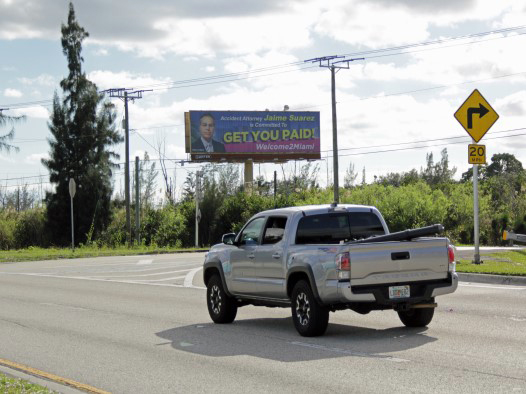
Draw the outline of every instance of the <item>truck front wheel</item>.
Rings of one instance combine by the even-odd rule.
[[[428,325],[431,321],[433,317],[435,308],[421,308],[419,309],[411,309],[407,311],[399,311],[398,314],[400,319],[405,326],[410,327],[424,327]]]
[[[227,296],[223,288],[223,285],[221,279],[218,275],[214,275],[209,279],[207,286],[207,304],[210,317],[216,323],[222,324],[225,323],[232,323],[236,317],[237,311],[237,306],[235,300]]]
[[[306,337],[310,337],[323,335],[327,328],[329,319],[329,310],[318,303],[315,298],[309,283],[303,280],[299,280],[295,285],[292,291],[291,304],[292,317],[295,327],[299,334]]]

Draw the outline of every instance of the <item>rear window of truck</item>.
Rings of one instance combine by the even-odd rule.
[[[376,235],[381,235],[385,234],[384,229],[378,217],[373,212],[345,212],[307,216],[300,219],[297,230],[296,237],[296,244],[337,244],[343,241],[348,241],[366,238]]]

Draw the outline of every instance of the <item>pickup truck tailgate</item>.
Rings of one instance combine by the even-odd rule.
[[[350,245],[351,273],[351,285],[369,285],[442,279],[447,278],[448,270],[448,251],[446,238],[418,238],[410,241],[367,243],[354,245]]]

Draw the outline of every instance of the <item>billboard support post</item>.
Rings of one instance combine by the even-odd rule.
[[[244,178],[245,190],[248,195],[252,195],[253,183],[253,161],[250,159],[245,161],[244,166]]]
[[[276,210],[277,206],[276,198],[277,192],[277,171],[274,171],[274,207]]]

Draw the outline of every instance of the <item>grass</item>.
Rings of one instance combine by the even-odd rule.
[[[11,378],[1,373],[0,374],[0,393],[11,394],[45,394],[58,393],[36,384],[33,384],[23,379]]]
[[[36,261],[58,259],[84,258],[89,257],[115,256],[154,254],[172,253],[197,251],[205,249],[187,249],[172,247],[140,246],[135,246],[128,248],[124,246],[113,248],[106,247],[100,248],[93,246],[82,246],[73,251],[69,248],[46,248],[30,247],[26,249],[1,251],[0,254],[0,263],[5,262]]]
[[[526,251],[524,250],[496,252],[481,256],[483,264],[477,265],[471,263],[471,260],[463,259],[457,262],[457,272],[492,274],[503,275],[526,276]]]

